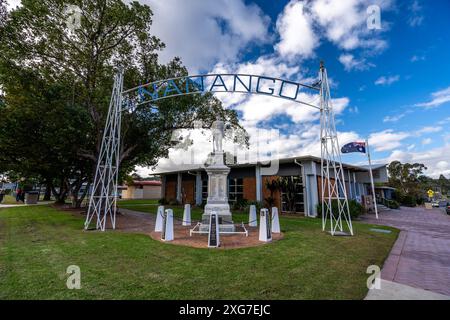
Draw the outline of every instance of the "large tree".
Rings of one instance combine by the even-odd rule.
[[[401,194],[406,195],[410,195],[415,197],[419,197],[422,195],[423,191],[421,187],[421,178],[423,175],[423,171],[427,169],[424,164],[416,163],[412,164],[408,163],[402,163],[398,161],[394,161],[389,164],[388,168],[389,176],[389,185],[397,189]]]
[[[100,0],[96,1],[80,0],[22,0],[22,6],[11,12],[4,26],[0,28],[0,85],[4,93],[5,104],[0,121],[0,148],[4,153],[0,158],[0,170],[15,170],[28,175],[36,174],[53,186],[57,186],[61,202],[70,191],[79,205],[78,192],[83,182],[91,182],[95,163],[99,152],[114,75],[119,66],[125,69],[124,88],[132,87],[138,84],[171,77],[187,75],[187,71],[178,57],[164,65],[158,62],[158,52],[165,47],[161,40],[151,35],[152,11],[148,6],[133,2],[126,4],[119,0]],[[121,159],[122,175],[130,171],[137,165],[154,166],[159,158],[166,156],[174,143],[171,139],[174,129],[191,128],[200,120],[207,126],[218,116],[231,123],[235,129],[243,131],[238,122],[237,114],[231,110],[224,109],[219,101],[209,94],[166,99],[156,105],[157,109],[143,107],[133,113],[124,113],[122,122]]]

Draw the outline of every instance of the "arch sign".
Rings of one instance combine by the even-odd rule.
[[[302,100],[299,93],[303,92],[311,94],[313,92],[317,94],[321,88],[313,86],[277,78],[257,75],[243,74],[233,74],[225,73],[223,74],[209,74],[180,77],[156,81],[127,90],[123,92],[123,106],[128,109],[136,106],[154,102],[159,100],[178,96],[210,92],[213,93],[236,93],[259,94],[285,99],[319,109],[317,106]]]
[[[349,211],[344,173],[340,156],[333,110],[331,104],[331,99],[326,69],[321,62],[319,73],[319,78],[315,85],[307,85],[292,81],[267,76],[244,74],[231,74],[227,73],[217,74],[191,75],[154,81],[128,90],[123,91],[123,70],[119,70],[115,77],[113,89],[95,174],[84,229],[88,229],[94,220],[96,224],[96,229],[106,230],[106,220],[110,220],[112,229],[115,229],[119,168],[121,132],[121,115],[124,110],[133,112],[137,106],[149,104],[157,108],[155,102],[164,99],[193,94],[214,93],[234,93],[257,94],[284,99],[301,104],[299,107],[312,107],[320,110],[320,129],[322,192],[321,196],[322,206],[322,229],[325,230],[329,221],[331,235],[343,233],[343,220],[347,223],[348,232],[353,236],[353,231]],[[318,106],[303,100],[315,94],[320,96],[320,105]],[[332,201],[338,200],[338,206],[337,211],[332,209]]]

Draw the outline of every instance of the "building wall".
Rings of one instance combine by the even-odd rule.
[[[159,199],[161,194],[161,186],[144,186],[140,188],[136,186],[127,186],[127,189],[123,190],[122,191],[122,199]]]
[[[243,198],[248,200],[249,201],[256,201],[256,178],[254,177],[244,177],[243,180]]]
[[[276,179],[279,177],[277,176],[263,176],[262,179],[262,201],[265,203],[264,199],[268,198],[272,195],[271,194],[270,190],[266,188],[266,183]],[[273,197],[275,200],[275,204],[274,204],[278,209],[280,213],[281,211],[281,195],[279,191],[278,190],[273,193]]]
[[[182,200],[183,204],[189,204],[194,205],[195,203],[195,180],[187,180],[189,181],[182,180]]]
[[[176,200],[176,190],[177,182],[175,181],[166,181],[165,198],[167,201]]]

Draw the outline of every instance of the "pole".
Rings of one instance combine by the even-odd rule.
[[[378,219],[378,213],[376,200],[374,183],[373,178],[372,168],[370,155],[370,151],[368,141],[368,139],[366,139],[366,145],[367,149],[366,151],[368,158],[369,165],[369,169],[371,184],[373,197],[374,205],[375,209],[376,219]]]

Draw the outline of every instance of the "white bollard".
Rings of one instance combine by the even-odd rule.
[[[163,228],[162,229],[163,224],[164,208],[164,206],[158,206],[157,214],[156,219],[155,228],[155,232],[161,232]]]
[[[216,212],[212,212],[210,216],[209,228],[208,241],[208,247],[220,247],[219,230],[218,215]]]
[[[173,210],[168,208],[165,212],[163,220],[163,230],[161,234],[161,240],[166,241],[170,241],[174,240],[174,235],[173,216]]]
[[[259,241],[268,242],[272,241],[271,226],[271,218],[269,213],[269,209],[263,208],[260,212],[260,220],[259,237]]]
[[[183,217],[182,225],[185,226],[190,226],[191,224],[191,211],[190,204],[185,204],[184,208]]]
[[[256,210],[256,206],[254,205],[250,205],[249,212],[249,226],[252,227],[257,227],[257,221]]]
[[[272,207],[272,233],[280,233],[280,226],[279,219],[278,208],[276,207]]]

